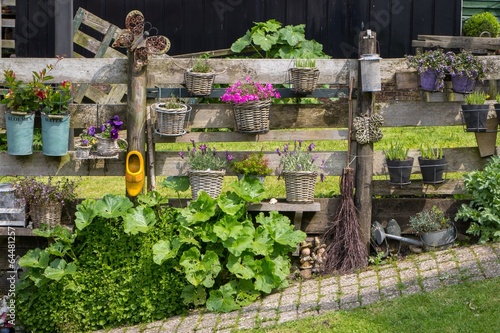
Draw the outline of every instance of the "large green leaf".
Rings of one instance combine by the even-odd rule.
[[[182,254],[179,264],[184,267],[187,280],[195,286],[202,284],[206,287],[209,288],[213,286],[215,282],[215,278],[221,270],[221,266],[218,255],[212,251],[208,251],[203,255],[201,255],[198,249],[193,247]]]
[[[206,289],[202,286],[198,286],[196,287],[192,285],[186,285],[183,289],[181,296],[183,298],[183,302],[186,304],[194,304],[195,306],[199,306],[205,304],[207,299]]]
[[[150,226],[154,225],[156,221],[156,215],[151,207],[138,206],[137,208],[131,209],[123,216],[124,222],[124,229],[125,233],[134,235],[139,232],[144,233],[148,232]]]
[[[269,233],[265,227],[259,226],[255,231],[254,242],[253,240],[252,248],[254,253],[260,255],[266,256],[271,254],[273,251],[273,243],[269,234]]]
[[[179,210],[180,213],[185,219],[189,224],[194,224],[198,222],[203,222],[207,221],[216,214],[217,202],[213,199],[205,192],[201,191],[198,196],[197,200],[191,202],[189,206],[185,208]]]
[[[236,216],[241,216],[245,210],[244,209],[246,206],[246,202],[240,198],[237,194],[233,192],[229,192],[218,197],[217,202],[221,210],[225,213],[229,215]]]
[[[232,281],[220,287],[219,290],[214,290],[210,291],[210,296],[207,302],[207,309],[214,312],[229,312],[238,309],[240,306],[236,303],[235,299],[236,291],[236,281]]]
[[[260,46],[261,49],[265,51],[269,51],[277,42],[279,37],[279,33],[273,33],[269,34],[264,32],[265,31],[258,31],[252,35],[252,40],[256,45]]]
[[[231,46],[231,51],[237,53],[239,53],[244,49],[251,44],[251,37],[252,35],[249,29],[244,36],[237,39]]]
[[[111,194],[107,194],[100,200],[96,201],[95,207],[97,214],[105,218],[114,218],[122,216],[131,208],[133,207],[133,203],[129,199],[125,197]]]
[[[48,279],[59,281],[63,276],[68,275],[74,274],[76,271],[76,265],[77,264],[73,263],[66,264],[66,261],[63,259],[59,259],[59,258],[52,261],[49,267],[46,267],[44,274]]]
[[[259,202],[264,199],[265,190],[260,180],[254,177],[244,177],[241,181],[232,183],[232,188],[235,193],[244,200],[251,202]]]
[[[45,249],[50,253],[48,254],[54,255],[60,257],[64,257],[71,248],[71,246],[70,244],[66,244],[62,242],[56,242],[51,244],[49,244],[51,245]]]
[[[75,225],[78,230],[82,230],[92,223],[93,219],[97,216],[97,212],[95,207],[96,205],[96,201],[92,199],[86,199],[76,206],[77,210],[75,214]]]
[[[236,257],[231,254],[228,259],[227,268],[240,279],[252,279],[254,276],[254,270],[250,267],[255,266],[255,262],[254,257],[250,255],[246,255],[242,257]]]
[[[240,256],[244,251],[251,248],[254,239],[255,229],[251,220],[248,219],[243,221],[237,221],[238,225],[232,223],[227,226],[229,234],[228,238],[224,242],[223,240],[223,245],[227,248],[229,252],[236,256]]]
[[[256,265],[259,265],[259,269],[255,269],[255,286],[256,290],[259,290],[266,293],[270,293],[275,287],[280,284],[279,278],[274,275],[275,267],[274,262],[270,260],[266,257],[255,262]]]
[[[168,240],[161,240],[154,244],[152,249],[153,251],[153,260],[156,264],[160,265],[166,260],[176,257],[181,244],[178,238],[174,238],[171,242]]]
[[[299,230],[294,230],[294,228],[291,224],[289,219],[285,216],[275,211],[271,211],[267,217],[263,213],[259,213],[256,218],[256,222],[260,224],[267,229],[271,238],[276,242],[283,245],[290,247],[290,251],[291,250],[295,249],[296,245],[303,241],[307,235],[305,233]]]
[[[242,233],[243,227],[242,223],[232,216],[225,215],[225,216],[218,220],[214,225],[213,230],[216,235],[223,241],[225,241],[231,238],[235,239]]]
[[[294,26],[292,25],[288,25],[284,27],[279,30],[281,39],[285,40],[290,46],[295,46],[301,42],[305,41],[305,24],[301,24],[299,25]]]
[[[27,267],[40,268],[44,269],[48,266],[49,262],[49,255],[48,251],[42,250],[39,248],[34,248],[36,249],[29,250],[24,256],[20,258],[19,262],[18,262],[21,267]]]
[[[187,176],[170,176],[166,178],[165,178],[161,185],[171,189],[177,192],[182,192],[188,190],[190,186],[189,177]]]
[[[162,196],[160,192],[154,191],[150,191],[145,194],[140,193],[136,198],[138,203],[144,205],[151,207],[154,207],[159,205],[166,204],[168,203],[168,199],[166,196]]]

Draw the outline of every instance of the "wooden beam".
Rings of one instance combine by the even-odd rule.
[[[429,48],[438,47],[448,49],[454,49],[454,48],[471,50],[474,49],[481,49],[496,50],[500,49],[500,41],[498,38],[480,37],[451,36],[431,35],[418,35],[417,40],[412,40],[412,46],[415,47]]]

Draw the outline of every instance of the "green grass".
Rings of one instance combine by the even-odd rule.
[[[363,332],[370,333],[395,332],[402,333],[431,332],[442,333],[469,332],[480,333],[498,332],[500,328],[500,317],[497,312],[500,307],[500,277],[489,280],[452,286],[428,293],[422,293],[398,298],[393,300],[380,302],[348,311],[336,311],[325,314],[287,323],[273,327],[232,332],[273,333],[288,333],[292,332],[309,333],[323,332],[330,333],[344,333]]]

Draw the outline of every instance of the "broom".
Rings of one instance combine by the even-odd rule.
[[[323,236],[323,242],[328,244],[326,248],[325,273],[332,273],[335,271],[342,274],[353,272],[355,270],[366,266],[368,254],[367,249],[362,241],[359,224],[357,217],[357,212],[354,201],[354,171],[350,166],[352,119],[353,110],[352,101],[352,94],[354,79],[351,79],[349,87],[349,109],[348,132],[347,164],[342,173],[340,183],[340,202],[338,207]]]

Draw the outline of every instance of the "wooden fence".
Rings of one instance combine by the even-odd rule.
[[[348,113],[346,89],[350,78],[357,78],[357,60],[328,59],[316,61],[320,71],[320,84],[327,84],[331,87],[327,90],[319,89],[313,94],[324,96],[341,96],[338,101],[324,100],[323,104],[308,105],[298,104],[272,105],[270,131],[265,134],[254,135],[231,132],[191,132],[179,137],[154,137],[155,143],[168,142],[188,142],[192,139],[198,142],[244,142],[293,141],[299,139],[308,141],[329,140],[347,140],[347,118]],[[420,100],[414,73],[409,73],[404,59],[382,59],[381,64],[382,92],[376,95],[375,110],[384,117],[384,127],[461,125],[460,102],[427,102]],[[449,213],[454,213],[461,202],[452,199],[453,195],[462,192],[462,180],[449,180],[440,186],[426,185],[418,180],[413,180],[411,185],[400,187],[391,186],[386,180],[373,181],[373,197],[396,196],[414,198],[396,201],[390,197],[373,200],[373,219],[383,221],[392,218],[399,218],[404,231],[408,231],[406,224],[409,215],[424,208],[429,208],[435,202],[424,197],[437,195],[448,196],[440,205]],[[108,160],[105,167],[99,166],[89,169],[85,163],[74,159],[71,151],[68,158],[50,157],[37,153],[22,158],[0,152],[0,175],[124,176],[124,153],[116,160]],[[58,81],[69,80],[75,83],[107,85],[108,84],[127,84],[127,59],[103,58],[99,59],[65,59],[57,63],[52,73]],[[279,84],[288,83],[287,71],[291,64],[289,60],[210,59],[210,63],[217,72],[216,83],[227,84],[251,75],[255,81]],[[189,67],[191,60],[162,57],[151,60],[147,68],[149,96],[155,96],[156,87],[176,87],[180,92],[185,68]],[[125,120],[129,111],[126,104],[77,104],[72,107],[71,128],[82,128],[101,123],[116,114]],[[194,104],[188,128],[235,128],[230,105],[225,104]],[[445,150],[449,170],[462,172],[479,169],[487,162],[487,158],[481,157],[477,147],[461,147]],[[310,234],[320,234],[326,226],[328,219],[338,203],[336,198],[316,199],[321,208],[319,212],[304,212],[301,216],[303,230]],[[155,153],[156,176],[183,175],[187,173],[186,165],[176,152],[156,152]],[[30,81],[32,70],[39,70],[49,63],[56,63],[55,59],[18,59],[7,59],[0,63],[0,70],[13,69],[22,80]],[[327,176],[339,176],[346,164],[347,151],[328,151],[319,153],[320,158],[327,160],[325,171]],[[500,56],[484,57],[490,70],[489,80],[500,80]],[[375,151],[373,158],[373,175],[387,175],[383,152]],[[272,151],[266,152],[273,169],[279,166],[279,157]],[[0,129],[4,127],[4,108],[0,108]],[[411,155],[416,157],[419,152],[411,150]],[[149,98],[148,104],[155,102],[155,98]],[[417,164],[412,171],[419,174]],[[237,158],[245,152],[235,152]]]

